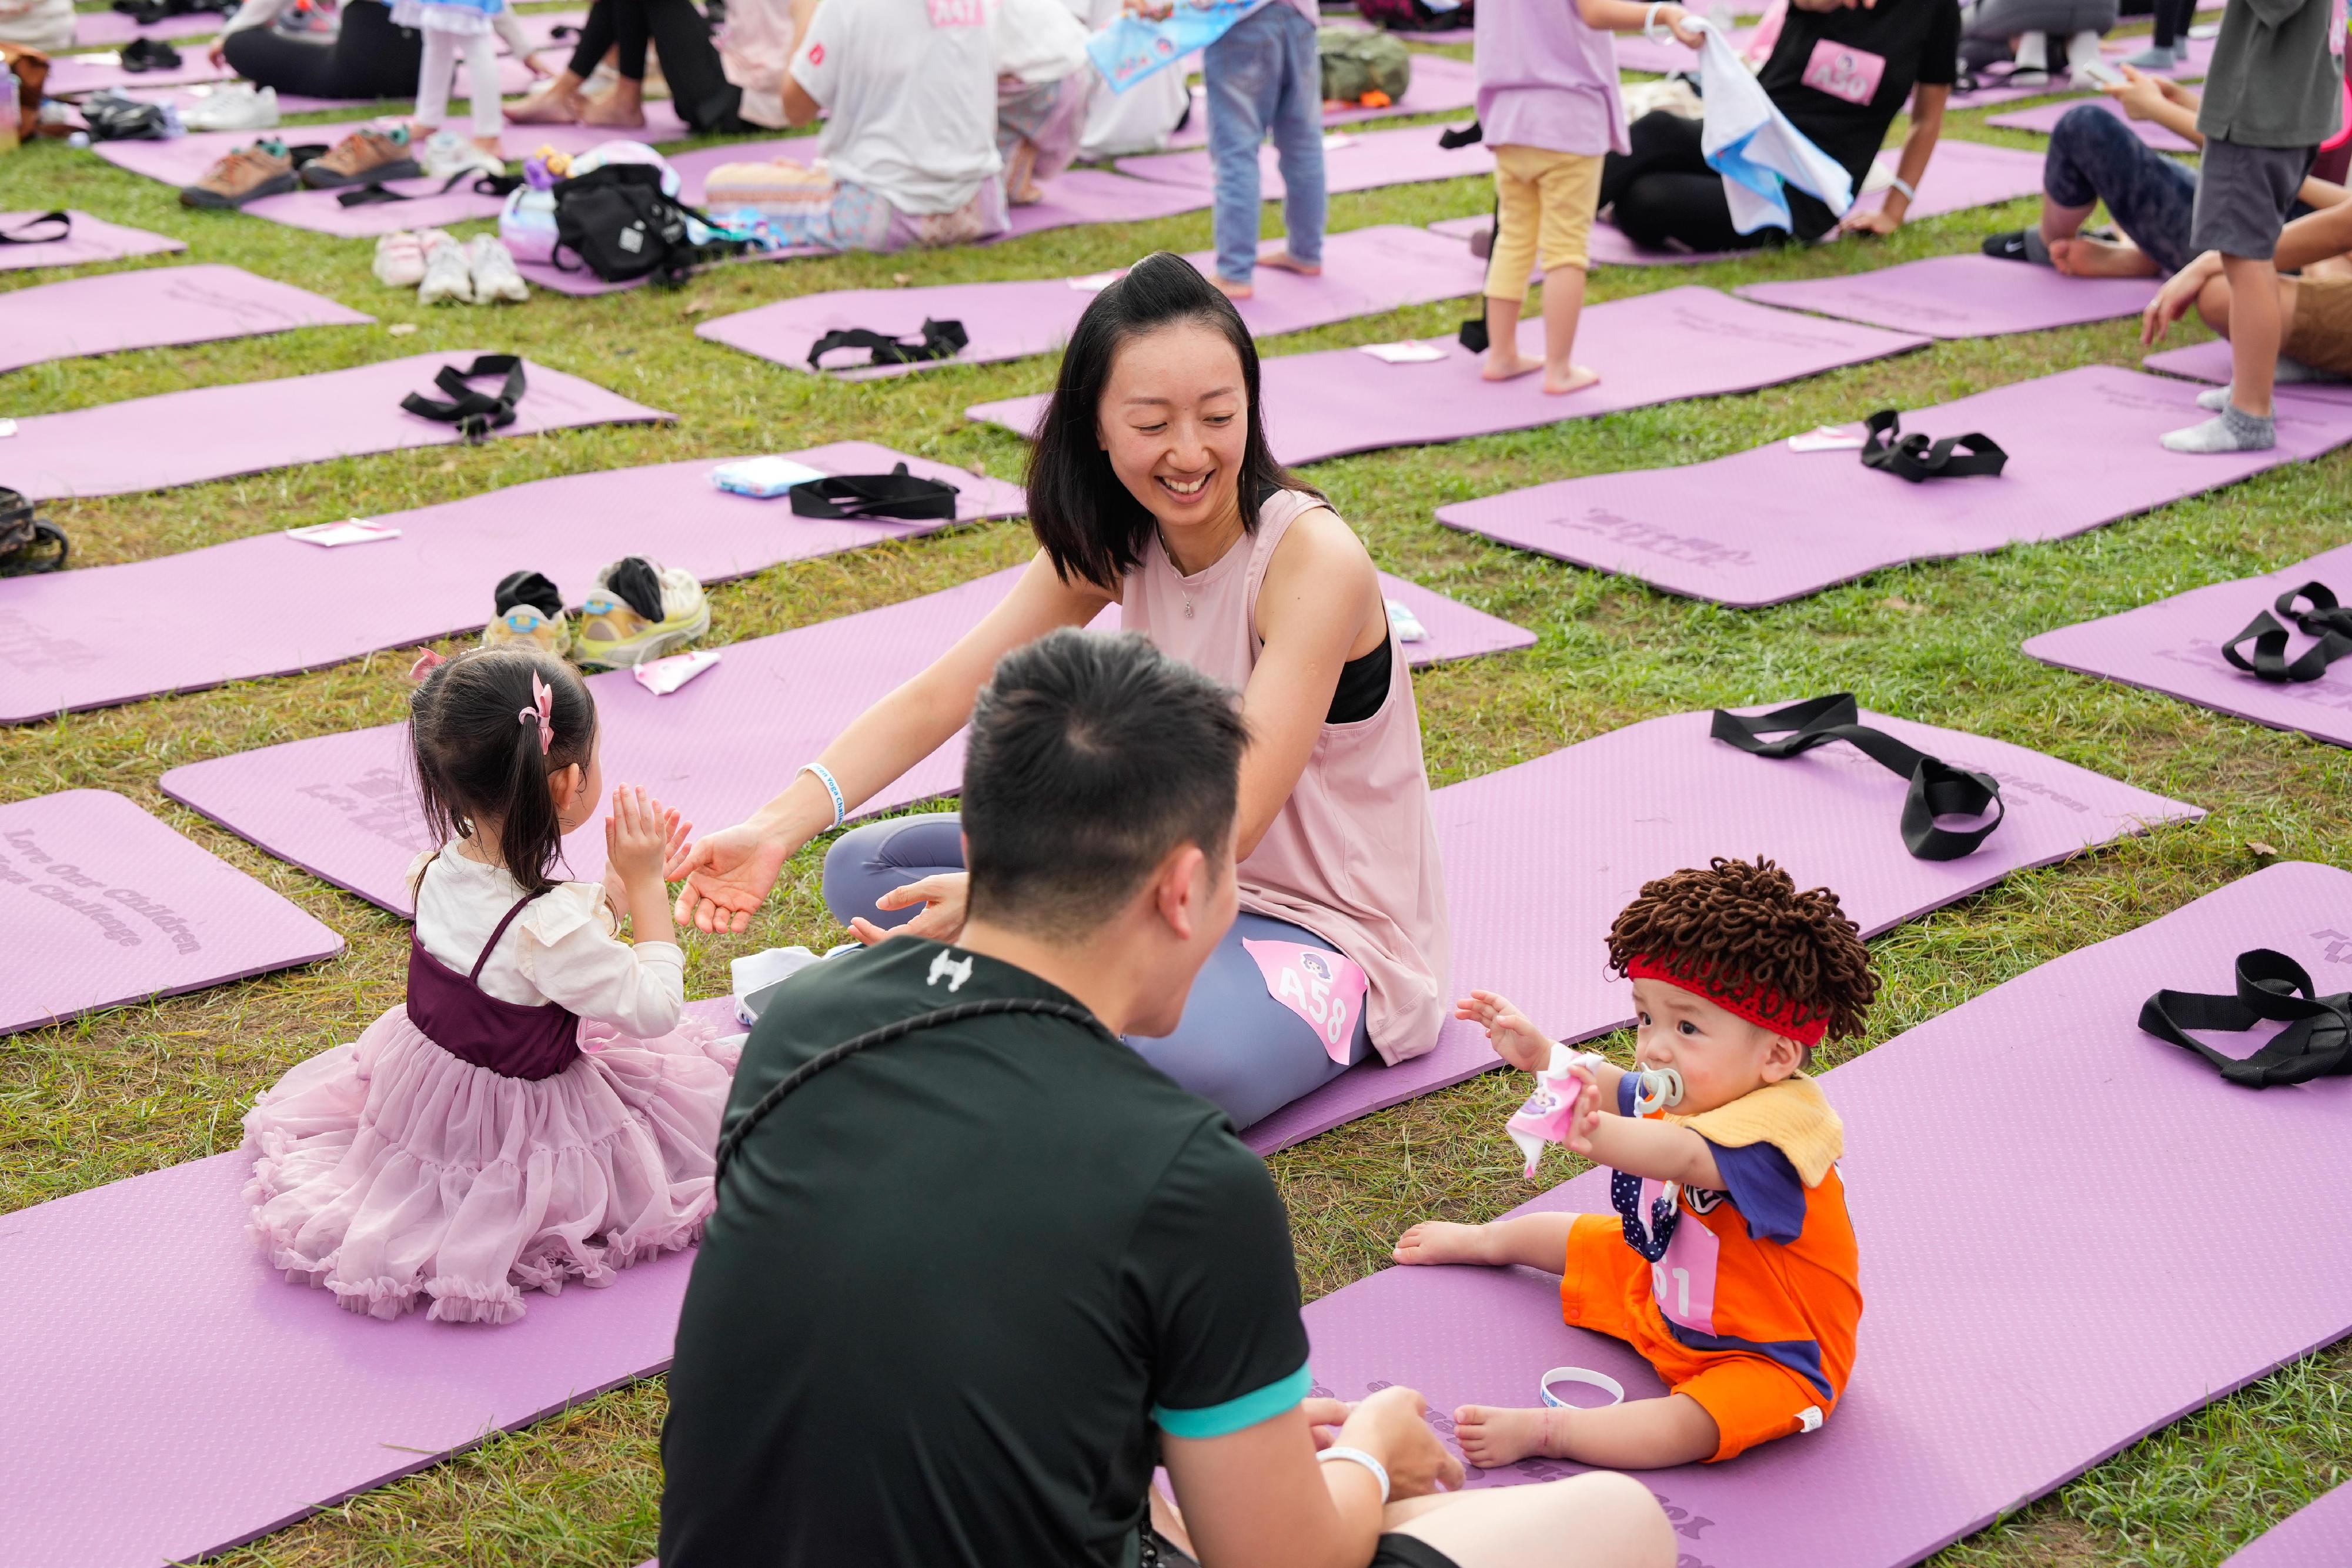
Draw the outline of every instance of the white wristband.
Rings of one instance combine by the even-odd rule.
[[[816,778],[824,788],[830,797],[834,810],[833,827],[840,827],[845,819],[845,803],[844,795],[837,782],[829,770],[820,763],[812,762],[803,765],[799,771],[810,774]]]
[[[1907,202],[1916,202],[1916,188],[1898,175],[1890,176],[1890,187],[1904,195]]]
[[[1321,1451],[1318,1456],[1319,1461],[1343,1460],[1362,1466],[1371,1473],[1379,1484],[1381,1505],[1385,1507],[1391,1497],[1391,1481],[1385,1467],[1370,1454],[1356,1448],[1342,1446],[1336,1446]]]
[[[1662,7],[1664,0],[1654,0],[1645,12],[1642,30],[1644,36],[1654,42],[1664,42],[1656,17]]]

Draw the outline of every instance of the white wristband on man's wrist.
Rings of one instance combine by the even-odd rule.
[[[1378,1482],[1381,1504],[1384,1508],[1391,1497],[1391,1484],[1389,1475],[1384,1466],[1370,1453],[1353,1447],[1335,1446],[1319,1452],[1318,1461],[1327,1462],[1336,1459],[1358,1464],[1370,1471]]]
[[[1892,189],[1903,194],[1907,202],[1916,202],[1916,189],[1898,175],[1890,176],[1889,184]]]

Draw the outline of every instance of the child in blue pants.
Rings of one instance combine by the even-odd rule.
[[[1313,276],[1319,274],[1327,210],[1321,116],[1321,77],[1316,37],[1316,0],[1267,0],[1203,50],[1209,151],[1214,170],[1215,282],[1230,298],[1248,298],[1258,263]],[[1263,257],[1258,253],[1261,193],[1259,149],[1271,132],[1284,184],[1286,240],[1284,248]]]

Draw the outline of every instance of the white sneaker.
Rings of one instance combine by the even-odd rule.
[[[278,98],[275,88],[256,89],[250,82],[237,81],[218,86],[182,112],[183,122],[191,131],[241,131],[274,128],[280,122]]]
[[[417,158],[425,177],[445,179],[476,169],[487,173],[504,174],[505,163],[495,155],[475,145],[470,140],[446,130],[434,132],[425,141]]]
[[[427,248],[423,277],[417,292],[420,304],[432,305],[446,301],[472,303],[474,298],[469,261],[463,246],[451,236],[437,234]]]
[[[415,287],[425,277],[426,237],[425,234],[403,230],[381,236],[376,244],[372,271],[376,279],[387,287]]]
[[[474,237],[467,247],[474,303],[489,304],[502,300],[520,303],[529,300],[529,286],[520,276],[510,251],[497,235],[486,233]]]

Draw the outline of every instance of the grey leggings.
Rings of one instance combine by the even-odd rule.
[[[1129,1037],[1129,1044],[1175,1082],[1222,1107],[1244,1129],[1345,1071],[1333,1061],[1312,1025],[1271,995],[1257,963],[1242,946],[1244,939],[1296,942],[1336,953],[1330,944],[1295,925],[1244,912],[1200,971],[1176,1032],[1163,1038]],[[963,870],[959,817],[953,813],[929,813],[866,824],[842,835],[827,852],[824,871],[824,898],[836,919],[862,916],[888,928],[906,923],[922,907],[881,912],[875,906],[881,894],[928,876]],[[1351,1044],[1349,1063],[1363,1060],[1370,1051],[1366,1024],[1360,1016]]]

